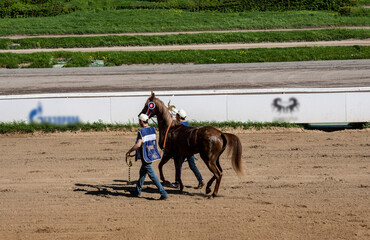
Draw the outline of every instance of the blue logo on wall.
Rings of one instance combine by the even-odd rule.
[[[78,123],[79,121],[79,117],[77,116],[45,116],[43,115],[43,111],[41,103],[38,103],[38,106],[30,112],[29,117],[29,121],[32,122],[43,123],[62,124],[67,124]]]

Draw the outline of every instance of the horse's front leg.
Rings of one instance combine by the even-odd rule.
[[[165,180],[165,178],[163,172],[163,165],[167,163],[170,159],[171,157],[168,155],[164,154],[159,164],[158,169],[159,167],[160,178],[162,182],[163,185],[168,187],[172,185],[171,184],[169,181]]]
[[[174,160],[176,172],[175,177],[176,181],[180,184],[180,193],[183,193],[183,188],[184,188],[181,178],[181,172],[182,158],[180,157],[174,157]]]

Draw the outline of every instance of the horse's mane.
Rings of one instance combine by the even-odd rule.
[[[171,122],[173,118],[165,104],[160,99],[155,97],[153,101],[155,102],[157,108],[159,113],[161,113],[163,120],[164,120],[168,123],[170,123]],[[158,118],[158,113],[157,116]]]

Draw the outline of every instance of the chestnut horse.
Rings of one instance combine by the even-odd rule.
[[[214,191],[210,197],[211,199],[217,195],[222,176],[222,169],[219,162],[220,155],[224,152],[225,148],[229,146],[229,152],[232,152],[232,165],[235,171],[239,176],[243,175],[241,158],[242,154],[242,146],[238,137],[232,134],[222,132],[211,126],[197,127],[187,127],[178,122],[174,121],[168,109],[160,99],[156,98],[153,92],[146,102],[144,107],[140,113],[146,114],[150,117],[156,116],[158,121],[159,135],[159,139],[158,143],[160,148],[163,149],[163,156],[159,164],[160,178],[166,185],[170,182],[165,180],[162,169],[164,164],[168,162],[170,158],[174,158],[176,171],[176,179],[180,184],[180,192],[182,192],[184,187],[181,180],[180,161],[180,156],[190,156],[199,153],[201,157],[209,169],[214,175],[208,182],[206,188],[206,194],[212,192],[210,188],[214,180],[216,180]]]

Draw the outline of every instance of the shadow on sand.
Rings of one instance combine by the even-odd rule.
[[[77,192],[85,192],[86,195],[90,195],[108,198],[112,196],[121,196],[131,198],[136,198],[130,194],[130,190],[134,190],[137,182],[138,181],[134,181],[129,185],[127,180],[113,180],[113,184],[98,184],[76,183],[75,186],[76,188],[72,191]],[[154,196],[158,196],[158,198],[146,197],[139,197],[148,200],[157,200],[159,197],[159,190],[155,187],[151,181],[145,181],[143,185],[147,187],[143,187],[142,192],[153,194]],[[165,188],[169,195],[174,194],[180,194],[178,189]],[[194,196],[198,195],[199,196],[204,196],[204,193],[190,193],[185,191],[181,194],[185,195]],[[185,188],[190,188],[190,186],[185,186]]]

